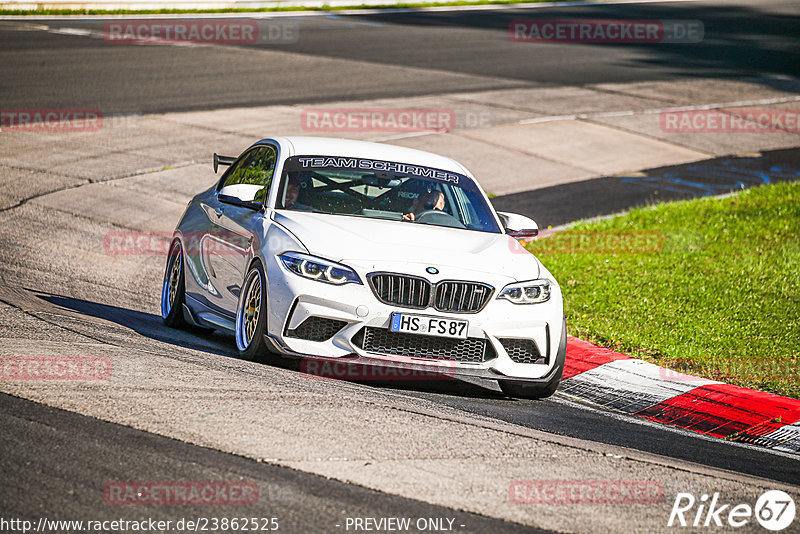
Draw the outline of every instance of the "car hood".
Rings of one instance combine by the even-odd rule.
[[[402,266],[410,264],[450,268],[460,272],[469,271],[507,277],[518,281],[538,278],[540,271],[539,261],[508,235],[449,228],[413,223],[348,216],[284,211],[273,211],[273,220],[287,229],[305,246],[309,253],[331,260],[372,270],[397,270],[407,272]]]

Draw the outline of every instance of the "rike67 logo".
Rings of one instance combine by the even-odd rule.
[[[792,525],[795,517],[795,503],[791,496],[781,490],[770,490],[761,495],[757,500],[754,507],[747,503],[735,504],[721,502],[719,493],[715,492],[711,496],[704,494],[698,499],[690,493],[678,493],[672,508],[667,525],[671,527],[725,527],[740,528],[751,523],[753,518],[765,529],[776,532],[781,531]]]

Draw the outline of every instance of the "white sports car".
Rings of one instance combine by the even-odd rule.
[[[267,353],[392,367],[411,364],[460,376],[496,380],[507,395],[538,398],[554,394],[562,374],[567,348],[561,288],[539,260],[518,244],[516,238],[535,236],[537,225],[525,216],[495,212],[480,186],[465,167],[451,159],[422,151],[376,143],[313,137],[278,137],[260,140],[236,158],[213,155],[215,172],[219,164],[230,166],[216,185],[192,198],[175,231],[166,266],[161,303],[165,324],[175,327],[196,326],[232,332],[241,355],[249,359]]]

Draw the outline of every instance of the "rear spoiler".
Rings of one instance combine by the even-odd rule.
[[[213,169],[216,174],[219,165],[230,166],[236,161],[236,157],[218,155],[217,153],[213,153]]]

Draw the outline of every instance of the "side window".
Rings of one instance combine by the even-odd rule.
[[[274,173],[277,155],[273,146],[261,146],[251,150],[231,168],[219,190],[219,194],[235,197],[241,200],[258,202],[262,204],[266,202],[267,197]]]

